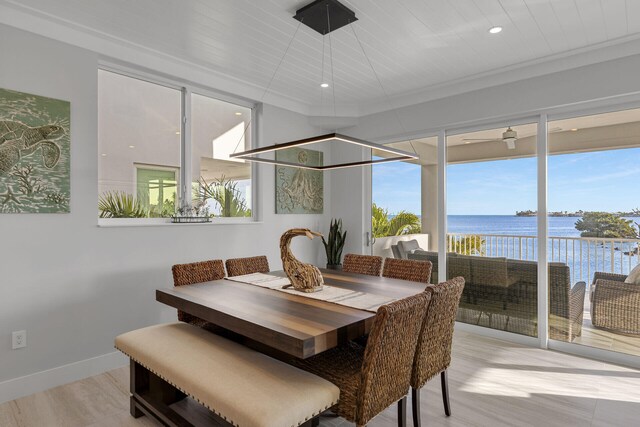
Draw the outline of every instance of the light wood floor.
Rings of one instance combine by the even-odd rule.
[[[449,376],[453,414],[450,418],[444,417],[438,379],[434,380],[427,385],[421,410],[425,426],[630,426],[640,424],[640,371],[555,352],[536,349],[456,331],[454,347],[454,357]],[[134,419],[130,417],[128,405],[128,370],[123,368],[0,405],[0,427],[61,426],[148,426],[153,424],[146,418]],[[395,408],[390,408],[371,422],[369,426],[396,426]],[[326,418],[321,421],[321,426],[330,427],[351,425],[342,420]]]

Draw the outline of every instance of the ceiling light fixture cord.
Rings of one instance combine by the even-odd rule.
[[[336,110],[335,86],[334,73],[333,58],[332,51],[331,28],[329,9],[329,5],[327,5],[327,23],[328,27],[329,47],[330,52],[331,70],[331,85],[332,89],[333,107],[334,118],[337,117]]]
[[[278,64],[265,89],[260,99],[260,102],[264,102],[263,101],[272,84],[291,46],[299,30],[303,20],[301,20],[298,24],[295,31],[288,44],[286,49]],[[252,119],[250,119],[244,129],[243,133],[240,138],[234,150],[235,153],[240,143],[244,138],[246,134],[247,130],[251,123]]]
[[[352,23],[349,25],[360,48],[372,71],[382,91],[389,106],[395,114],[395,116],[402,130],[406,135],[407,131],[402,122],[398,113],[397,109],[395,109],[391,101],[390,97],[384,87],[378,75],[359,38]],[[418,154],[415,149],[413,145],[412,139],[409,139],[409,142],[413,150],[416,155]]]

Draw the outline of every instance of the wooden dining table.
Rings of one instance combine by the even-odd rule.
[[[225,279],[208,282],[156,290],[156,300],[204,320],[259,345],[290,356],[305,359],[369,333],[376,313],[307,297],[302,293],[298,295]],[[326,285],[398,299],[418,294],[427,286],[423,283],[343,272],[338,270],[320,269]],[[275,271],[268,274],[286,277],[283,271]]]

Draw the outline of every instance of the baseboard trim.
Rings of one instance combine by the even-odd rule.
[[[79,380],[106,372],[110,370],[128,365],[128,359],[120,352],[115,351],[106,354],[28,375],[0,382],[0,403],[2,403],[26,396],[55,387]]]

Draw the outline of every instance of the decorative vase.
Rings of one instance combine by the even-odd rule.
[[[304,263],[295,258],[290,249],[290,242],[294,237],[305,235],[312,240],[314,236],[321,236],[321,233],[313,232],[308,229],[297,228],[286,231],[280,238],[280,246],[283,268],[293,287],[296,290],[309,293],[321,290],[323,286],[323,278],[319,270],[316,266]]]
[[[326,264],[326,269],[335,270],[342,270],[342,265],[340,264]]]

